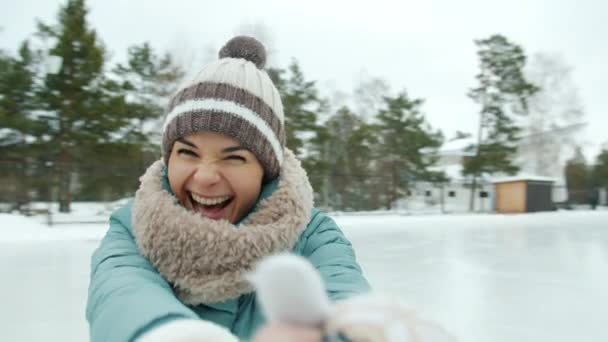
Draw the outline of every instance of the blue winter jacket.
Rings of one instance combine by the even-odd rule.
[[[129,203],[111,214],[109,230],[92,256],[90,285],[86,312],[86,316],[90,326],[90,337],[92,342],[111,341],[131,341],[145,332],[171,320],[186,318],[207,320],[225,327],[242,340],[249,340],[255,331],[265,320],[256,299],[255,293],[244,294],[237,298],[218,303],[189,306],[181,302],[176,296],[171,285],[139,251],[134,236],[131,217],[133,202]],[[313,209],[310,221],[293,248],[292,253],[306,257],[321,274],[331,300],[342,299],[351,295],[367,291],[369,287],[356,260],[352,246],[332,219],[317,209]],[[272,182],[263,189],[260,200],[272,194],[276,187],[276,182]]]

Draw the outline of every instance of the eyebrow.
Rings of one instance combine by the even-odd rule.
[[[251,151],[244,146],[236,145],[235,146],[231,146],[223,149],[221,153],[229,153],[238,151],[242,150],[247,151]],[[195,144],[189,141],[184,138],[179,138],[175,140],[179,142],[194,148],[198,148]]]
[[[184,144],[194,148],[197,148],[197,146],[191,142],[187,140],[184,138],[179,138],[175,140],[177,141]]]
[[[247,151],[249,151],[250,150],[242,146],[236,145],[238,146],[233,146],[225,148],[222,151],[222,153],[227,153],[234,152],[242,150]]]

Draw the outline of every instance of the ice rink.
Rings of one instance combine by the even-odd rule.
[[[416,309],[424,317],[438,321],[461,341],[497,342],[530,341],[570,342],[575,341],[608,342],[608,211],[579,211],[516,215],[461,215],[401,216],[393,215],[339,216],[335,217],[355,247],[358,258],[368,278],[376,290],[395,295]],[[25,222],[6,215],[0,215],[0,326],[0,341],[87,341],[88,333],[84,313],[88,280],[89,259],[106,225],[61,225],[50,228]]]

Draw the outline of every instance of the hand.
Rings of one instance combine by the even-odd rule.
[[[397,299],[368,294],[356,296],[338,303],[326,323],[326,333],[331,336],[340,333],[350,341],[355,342],[365,341],[372,342],[407,341],[412,342],[453,342],[457,340],[436,323],[422,319],[417,313],[400,303]]]
[[[286,341],[295,342],[320,342],[322,339],[322,334],[320,329],[311,327],[291,325],[284,323],[269,323],[258,330],[254,338],[253,342],[282,342]]]

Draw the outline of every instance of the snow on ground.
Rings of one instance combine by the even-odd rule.
[[[440,215],[410,216],[390,214],[336,215],[335,219],[351,240],[366,275],[376,290],[395,295],[426,317],[439,321],[462,341],[554,341],[608,341],[605,321],[608,314],[608,211],[595,211],[556,212],[519,215]],[[0,218],[0,315],[1,341],[84,341],[88,339],[88,330],[84,316],[89,273],[90,256],[107,228],[106,223],[90,224],[74,223],[45,226],[42,219],[3,214]],[[68,222],[78,222],[82,219],[68,218]]]
[[[30,205],[30,209],[40,212],[44,211],[52,213],[50,216],[45,214],[34,216],[40,223],[49,224],[49,218],[52,224],[77,223],[102,223],[106,222],[109,216],[113,211],[126,203],[130,199],[126,198],[113,202],[75,202],[71,204],[71,213],[59,213],[59,208],[58,203],[35,202]]]
[[[0,214],[0,243],[20,242],[24,243],[37,241],[44,242],[77,240],[75,241],[91,240],[96,241],[101,239],[107,230],[107,224],[101,223],[59,224],[51,226],[41,223],[39,218],[32,218],[26,217],[16,214]],[[105,221],[108,221],[106,216]]]

